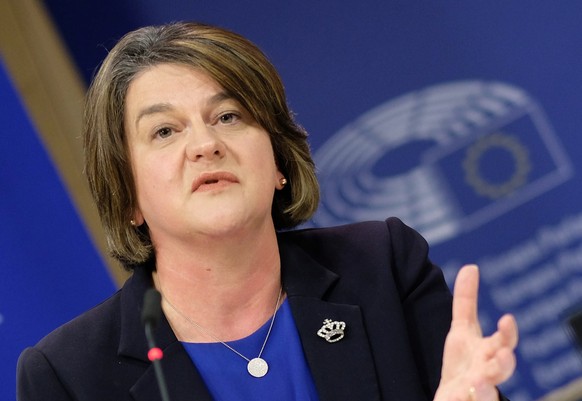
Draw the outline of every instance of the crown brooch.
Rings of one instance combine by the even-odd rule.
[[[346,327],[346,323],[342,321],[333,321],[330,319],[325,319],[322,327],[318,330],[317,334],[328,342],[333,343],[343,339],[345,334],[344,331]]]

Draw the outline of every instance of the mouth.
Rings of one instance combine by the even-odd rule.
[[[192,192],[201,191],[205,191],[222,188],[234,183],[238,183],[239,182],[237,178],[233,173],[227,172],[222,171],[220,172],[206,172],[199,175],[194,181],[192,185]]]

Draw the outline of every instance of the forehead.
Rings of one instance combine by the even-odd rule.
[[[221,86],[207,73],[200,69],[178,64],[160,64],[147,68],[136,75],[129,86],[125,97],[124,116],[125,124],[135,124],[144,116],[181,106],[193,106],[202,104],[215,104],[231,98]]]
[[[147,68],[137,73],[129,84],[126,95],[126,100],[130,99],[137,91],[141,95],[152,95],[167,92],[173,92],[178,89],[188,87],[189,91],[195,90],[214,91],[223,91],[222,86],[208,73],[202,69],[181,64],[164,63],[155,65]]]

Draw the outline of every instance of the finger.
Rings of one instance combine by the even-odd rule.
[[[506,340],[502,333],[499,331],[488,337],[483,338],[479,345],[479,354],[481,354],[484,360],[488,360],[495,357],[495,356],[500,349],[508,347],[505,345]]]
[[[517,345],[518,338],[517,325],[513,316],[508,314],[502,317],[498,323],[498,331],[491,336],[483,339],[480,346],[485,360],[485,367],[482,371],[487,382],[493,385],[497,385],[507,380],[514,372],[516,365],[516,358],[514,350]]]
[[[502,344],[508,347],[512,350],[516,348],[518,341],[519,336],[518,331],[518,327],[515,319],[513,315],[507,314],[500,319],[498,323],[498,331],[501,335],[502,339]]]
[[[453,308],[452,312],[453,316],[453,324],[465,323],[476,324],[478,319],[477,310],[477,305],[479,278],[479,273],[476,265],[467,265],[462,267],[457,276],[454,287]]]
[[[500,319],[498,323],[498,330],[490,336],[483,338],[480,342],[478,348],[478,353],[486,360],[494,359],[501,350],[505,349],[513,352],[517,345],[518,340],[517,327],[515,320],[512,315],[506,315]]]
[[[488,361],[483,372],[486,379],[491,385],[499,385],[511,377],[514,372],[516,365],[516,358],[513,350],[507,348],[503,348],[497,351],[495,356]]]

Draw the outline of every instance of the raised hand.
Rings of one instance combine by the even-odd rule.
[[[444,351],[441,380],[435,396],[435,401],[498,401],[499,397],[496,386],[507,380],[514,372],[516,364],[514,351],[518,341],[518,334],[517,325],[513,316],[505,315],[498,322],[497,331],[490,336],[484,338],[478,319],[477,307],[479,278],[479,271],[476,265],[466,265],[460,270],[455,281],[453,304],[453,317],[451,327],[446,339]]]

